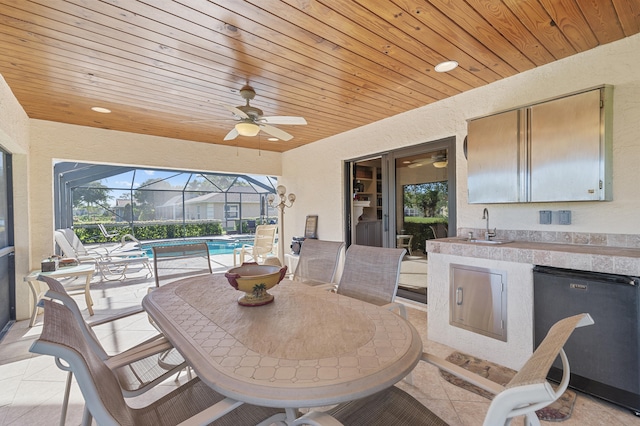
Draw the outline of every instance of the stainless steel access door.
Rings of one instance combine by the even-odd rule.
[[[507,341],[506,271],[502,271],[456,264],[450,264],[450,324],[464,329],[503,341]]]

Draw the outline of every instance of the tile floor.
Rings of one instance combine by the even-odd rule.
[[[66,375],[56,367],[51,357],[33,355],[27,351],[39,334],[42,319],[40,315],[35,327],[29,329],[27,320],[16,322],[0,344],[0,425],[58,425]],[[483,416],[489,405],[489,401],[477,395],[450,384],[443,379],[436,368],[421,362],[413,373],[414,386],[402,382],[398,385],[412,394],[451,425],[481,425]],[[138,305],[154,279],[143,279],[134,275],[124,282],[102,282],[96,277],[92,290],[96,314],[87,320],[96,320],[130,307]],[[640,420],[628,411],[587,396],[579,395],[571,418],[559,424],[563,426],[608,425],[640,425]],[[100,327],[99,334],[101,340],[109,350],[115,351],[126,348],[129,342],[136,343],[155,332],[143,314],[127,320],[118,322],[117,326]],[[451,352],[451,348],[429,341],[426,336],[427,310],[420,306],[409,304],[410,320],[421,333],[426,350],[444,358]],[[72,387],[67,424],[72,425],[81,424],[83,400],[80,392],[75,383]],[[154,398],[174,387],[176,384],[172,378],[150,393],[128,401],[133,405],[144,405],[145,398]],[[217,272],[224,271],[233,263],[231,257],[215,256],[214,262]],[[79,305],[84,308],[84,297],[75,296]],[[520,419],[513,424],[523,424]]]

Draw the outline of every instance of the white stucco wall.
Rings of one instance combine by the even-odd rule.
[[[503,229],[543,230],[550,231],[619,233],[640,233],[640,224],[637,213],[640,208],[640,198],[637,187],[637,166],[640,156],[640,72],[640,34],[553,63],[403,114],[284,153],[282,182],[299,197],[295,207],[287,212],[287,239],[304,229],[304,219],[307,214],[317,213],[319,217],[319,237],[326,239],[342,240],[344,235],[343,160],[349,159],[453,136],[457,139],[457,227],[483,228],[482,209],[487,206],[491,212],[491,225]],[[497,205],[468,205],[467,200],[467,165],[462,152],[462,142],[467,133],[466,120],[563,95],[604,84],[614,85],[613,140],[613,202],[545,203]],[[538,210],[572,210],[572,225],[538,225]]]

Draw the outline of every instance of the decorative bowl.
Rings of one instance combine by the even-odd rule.
[[[229,269],[225,275],[231,285],[237,290],[246,293],[238,299],[238,304],[245,306],[259,306],[268,304],[274,301],[274,296],[266,291],[273,287],[283,279],[287,270],[287,266],[261,265],[254,263],[243,263],[242,266]]]

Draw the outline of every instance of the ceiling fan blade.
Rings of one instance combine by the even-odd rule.
[[[226,141],[235,139],[239,134],[235,127],[225,136],[224,140]]]
[[[270,135],[276,137],[281,140],[286,141],[287,141],[293,138],[294,137],[290,134],[282,130],[272,126],[265,124],[260,123],[259,125],[261,129]]]
[[[414,162],[416,163],[412,163],[406,166],[409,168],[413,168],[420,167],[424,165],[424,163],[418,162]]]
[[[230,111],[235,115],[241,118],[248,119],[250,119],[250,116],[243,111],[235,107],[223,104],[222,105],[223,107]]]
[[[303,117],[289,116],[269,116],[267,117],[261,117],[260,121],[266,124],[287,125],[306,125],[307,121]]]
[[[185,120],[181,120],[180,123],[204,123],[215,122],[219,122],[226,121],[224,122],[234,121],[238,121],[238,119],[232,118],[219,119],[215,118],[211,118],[207,119],[203,119]]]

